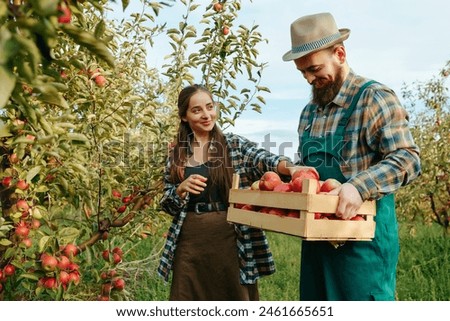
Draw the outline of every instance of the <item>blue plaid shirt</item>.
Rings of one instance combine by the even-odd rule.
[[[262,148],[258,148],[256,144],[241,136],[230,133],[225,134],[227,144],[228,152],[230,156],[235,173],[240,174],[240,188],[246,188],[250,187],[252,183],[260,178],[267,171],[277,171],[277,165],[282,160],[289,160],[287,157],[275,155]],[[273,274],[275,271],[275,266],[271,252],[264,231],[239,224],[235,224],[237,236],[237,243],[240,266],[240,282],[243,284],[254,284],[260,276]],[[165,246],[162,255],[158,269],[158,274],[166,281],[168,281],[177,245],[177,241],[185,218],[187,214],[187,205],[189,201],[189,194],[185,199],[181,199],[176,192],[177,184],[171,183],[170,174],[170,159],[166,165],[164,194],[160,202],[163,210],[174,217],[169,229]]]

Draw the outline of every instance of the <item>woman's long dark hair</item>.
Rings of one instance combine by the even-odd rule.
[[[172,182],[176,184],[184,180],[184,170],[186,162],[192,153],[190,147],[193,142],[194,136],[192,130],[187,122],[182,121],[182,118],[186,116],[191,97],[198,92],[205,92],[213,99],[211,92],[203,86],[195,84],[184,88],[180,93],[178,97],[178,115],[180,119],[178,134],[176,138],[175,145],[171,153],[171,167],[170,172]],[[208,167],[210,178],[210,184],[217,187],[223,202],[227,203],[229,192],[231,185],[233,170],[228,152],[226,140],[224,135],[216,123],[210,134],[210,144],[208,148]]]

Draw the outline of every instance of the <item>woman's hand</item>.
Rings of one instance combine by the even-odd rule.
[[[186,179],[177,187],[176,192],[180,197],[184,199],[188,193],[196,194],[200,194],[208,184],[206,184],[207,178],[201,175],[196,174],[192,174],[194,175],[191,175]]]

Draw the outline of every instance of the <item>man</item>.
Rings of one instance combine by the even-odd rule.
[[[363,201],[375,199],[377,207],[375,238],[371,241],[350,241],[339,244],[323,241],[302,241],[302,248],[300,282],[300,300],[395,300],[396,271],[399,249],[398,233],[393,192],[407,184],[421,174],[419,153],[408,127],[408,116],[394,92],[386,86],[355,74],[346,61],[346,50],[343,43],[349,36],[350,29],[338,29],[333,16],[329,12],[300,17],[291,24],[292,49],[283,56],[283,61],[294,61],[296,67],[312,87],[312,98],[301,114],[298,128],[300,161],[305,165],[317,168],[322,180],[333,177],[344,184],[329,193],[340,197],[336,214],[343,219],[352,219]]]

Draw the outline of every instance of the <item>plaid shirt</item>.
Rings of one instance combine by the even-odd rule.
[[[340,167],[343,174],[351,184],[355,186],[362,196],[363,200],[378,199],[384,195],[392,193],[400,187],[409,183],[421,173],[419,150],[413,139],[408,127],[408,116],[394,92],[386,86],[379,83],[373,83],[363,92],[353,113],[350,118],[344,133],[344,144],[340,161]],[[339,120],[350,105],[354,96],[362,85],[369,80],[350,72],[333,101],[322,109],[310,102],[301,113],[298,129],[300,144],[311,113],[316,113],[311,128],[311,137],[324,137],[335,132]]]
[[[259,229],[251,228],[247,226],[236,224],[238,254],[240,263],[240,282],[243,284],[253,284],[263,275],[269,275],[275,273],[275,267],[272,255],[265,235],[263,231]],[[243,137],[230,133],[225,134],[227,144],[228,152],[231,158],[233,168],[235,173],[240,174],[240,188],[246,188],[250,187],[252,183],[260,178],[267,171],[277,171],[277,166],[280,160],[290,160],[283,156],[277,156],[261,148],[257,148],[257,145]],[[165,184],[163,196],[160,203],[164,211],[173,216],[173,220],[168,232],[167,239],[162,255],[158,269],[158,274],[168,282],[170,272],[171,271],[178,238],[185,218],[187,214],[187,206],[189,199],[189,195],[184,199],[180,198],[175,191],[178,185],[171,183],[169,172],[170,164],[170,159],[166,165],[166,173],[164,179]]]

